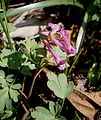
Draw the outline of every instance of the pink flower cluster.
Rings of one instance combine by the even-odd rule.
[[[66,52],[68,57],[74,56],[76,53],[76,49],[73,47],[68,39],[68,37],[69,37],[67,32],[62,25],[50,23],[47,25],[49,26],[49,30],[47,29],[46,29],[40,33],[42,34],[48,37],[47,38],[47,39],[43,41],[44,45],[47,47],[49,51],[52,55],[57,64],[57,65],[60,70],[64,70],[67,66],[69,66],[66,62],[66,61],[62,59],[59,55],[58,56],[52,48],[50,42],[52,42],[56,45],[57,45],[65,52]]]

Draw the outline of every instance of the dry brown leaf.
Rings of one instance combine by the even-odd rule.
[[[101,91],[97,92],[93,92],[89,93],[86,92],[86,96],[93,100],[93,101],[101,107]]]
[[[77,89],[75,90],[79,92],[82,94],[95,103],[101,107],[101,91],[97,92],[84,92]]]
[[[76,90],[74,90],[68,98],[68,99],[77,110],[87,117],[91,120],[93,120],[94,116],[96,112],[95,108],[91,105],[87,99],[87,97],[81,93]]]

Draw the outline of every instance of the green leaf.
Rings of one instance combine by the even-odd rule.
[[[12,99],[9,98],[9,95],[6,99],[6,108],[11,109],[12,107]]]
[[[71,82],[67,85],[67,88],[65,97],[68,97],[73,90],[74,88],[74,84],[75,83]]]
[[[1,60],[3,57],[4,59],[6,55],[7,56],[13,53],[13,52],[15,52],[10,49],[8,49],[4,48],[1,52],[2,52],[0,55]]]
[[[5,78],[1,76],[0,77],[0,83],[3,88],[7,86],[7,83]]]
[[[58,115],[60,111],[61,107],[61,105],[57,103],[55,105],[55,109],[56,115]]]
[[[49,0],[45,1],[39,2],[32,4],[21,7],[11,10],[8,10],[7,13],[7,17],[16,15],[17,14],[27,11],[34,9],[35,10],[46,7],[58,5],[64,5],[62,4],[68,5],[66,4],[73,5],[79,7],[83,9],[83,5],[76,1],[72,0]],[[3,14],[0,14],[2,18],[3,16],[4,18]]]
[[[22,66],[21,70],[20,71],[22,74],[30,76],[33,74],[29,71],[32,70],[28,67],[30,66]]]
[[[57,75],[52,72],[49,72],[46,74],[49,80],[58,80],[57,76],[55,76]]]
[[[48,73],[48,76],[47,74],[49,81],[47,82],[47,86],[53,91],[56,96],[62,99],[64,99],[68,96],[69,96],[72,91],[74,87],[74,84],[72,82],[68,84],[67,81],[67,76],[66,78],[65,74],[59,74],[58,78],[55,74],[54,76],[54,73],[50,72],[52,73]]]
[[[57,97],[64,99],[64,93],[63,95],[62,90],[60,86],[58,85],[60,84],[56,84],[58,83],[54,80],[51,80],[47,82],[47,86],[48,86],[50,90],[52,90]]]
[[[33,39],[34,40],[30,39],[27,39],[19,42],[20,45],[24,45],[23,48],[25,47],[26,50],[24,51],[27,51],[29,54],[31,50],[35,50],[38,46],[37,42]]]
[[[92,20],[94,20],[99,21],[100,17],[96,14],[94,14],[91,19]]]
[[[49,110],[45,109],[47,108],[40,107],[36,107],[36,110],[31,113],[31,116],[34,118],[36,118],[36,120],[43,120],[44,117],[44,120],[54,120],[54,115],[53,117]]]
[[[0,60],[0,66],[3,67],[7,67],[8,65],[7,66],[8,60],[7,58],[5,59]]]
[[[42,57],[41,58],[46,56],[46,50],[43,48],[38,48],[36,51],[38,57]]]
[[[0,83],[2,87],[5,86],[6,82],[5,77],[5,72],[2,70],[0,70]]]
[[[3,49],[1,54],[0,57],[0,66],[5,67],[9,67],[11,69],[18,69],[22,66],[20,65],[26,61],[26,59],[22,54],[20,51],[12,50],[12,51],[8,49]]]
[[[5,56],[10,54],[11,52],[11,50],[7,49],[4,48],[1,52],[2,52],[0,55],[0,66],[3,67],[7,67],[8,59],[3,57],[5,57]]]
[[[17,88],[19,90],[21,88],[21,84],[15,84],[11,86],[11,88],[16,90]]]
[[[59,78],[58,76],[60,86],[63,92],[64,96],[64,97],[68,97],[66,96],[67,88],[67,76],[66,78],[65,74],[59,74]]]
[[[76,44],[76,53],[78,53],[80,47],[83,41],[85,35],[88,22],[89,18],[89,16],[87,12],[86,12],[84,16],[84,18],[81,26],[77,37]]]
[[[24,59],[22,59],[22,54],[19,52],[15,51],[15,52],[5,57],[9,58],[8,59],[8,65],[10,69],[17,69],[21,67],[21,63],[24,62]]]
[[[32,70],[36,69],[35,64],[31,64],[30,63],[29,68]]]
[[[10,97],[14,100],[12,101],[17,102],[18,101],[18,97],[19,93],[17,90],[13,90],[12,88],[9,89]]]
[[[53,101],[49,101],[49,109],[53,116],[57,115],[56,114],[55,107],[55,103]]]
[[[0,77],[4,77],[3,78],[5,77],[5,72],[2,70],[0,70]]]
[[[88,78],[93,86],[97,87],[97,88],[100,86],[99,82],[100,84],[101,76],[101,62],[100,65],[98,63],[94,62],[88,72]]]
[[[12,51],[9,49],[3,49],[1,54],[0,57],[0,66],[4,67],[8,67],[7,66],[11,69],[18,69],[21,65],[21,63],[25,61],[25,58],[22,58],[22,53],[15,50],[12,50]]]
[[[5,120],[7,118],[11,117],[13,113],[11,110],[6,110],[5,113],[1,118],[1,120]]]
[[[6,77],[6,81],[11,83],[12,81],[13,83],[14,78],[13,80],[14,75],[12,74],[11,74]]]
[[[8,89],[8,87],[3,88],[5,89],[0,89],[0,111],[3,111],[5,107],[7,99],[9,98]]]
[[[31,71],[32,70],[35,69],[35,64],[31,64],[31,62],[27,62],[27,61],[23,63],[22,64],[23,68],[25,65],[25,67],[29,67]]]

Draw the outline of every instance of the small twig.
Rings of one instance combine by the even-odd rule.
[[[17,105],[17,109],[19,106],[21,104],[23,108],[25,109],[25,107],[24,106],[26,105],[26,109],[30,109],[30,107],[28,103],[28,97],[26,96],[25,93],[23,93],[23,91],[20,90],[18,91],[20,92],[22,99],[19,104]],[[22,104],[23,101],[23,104]],[[25,110],[25,111],[27,111]],[[24,106],[23,106],[24,105]]]
[[[22,87],[22,93],[24,91],[25,81],[26,80],[26,76],[24,76]]]
[[[22,94],[20,95],[24,95],[22,96],[27,100],[28,100],[27,96],[23,93],[24,92],[20,90],[18,91]]]
[[[18,91],[21,93],[22,99],[18,104],[16,108],[17,109],[20,105],[20,103],[26,112],[27,108],[29,109],[30,107],[28,103],[28,99],[26,95],[20,90]],[[25,104],[24,105],[24,103],[25,103]],[[26,106],[25,107],[25,105],[26,105]]]
[[[33,89],[34,84],[37,77],[41,72],[45,68],[41,68],[40,71],[39,68],[36,70],[36,73],[33,79],[31,87],[29,92],[28,98],[30,99]],[[39,70],[39,71],[38,70]],[[38,72],[37,72],[38,71]]]
[[[21,102],[20,102],[26,113],[28,111],[26,107],[23,102],[22,100]]]
[[[27,116],[29,115],[29,111],[28,111],[23,115],[22,120],[26,120]]]
[[[24,115],[23,114],[22,120],[26,120],[26,119],[29,114],[30,113],[34,110],[31,108],[29,110],[28,109]]]
[[[22,100],[25,104],[28,109],[30,109],[30,107],[28,103],[28,98],[21,90],[20,92],[22,96]]]

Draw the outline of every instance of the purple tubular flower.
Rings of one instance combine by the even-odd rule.
[[[57,65],[60,70],[63,70],[68,66],[70,65],[66,64],[66,62],[59,56],[58,56],[52,48],[47,40],[43,40],[45,41],[43,42],[45,45],[45,47],[46,45],[49,51],[52,55],[57,64]]]
[[[76,53],[76,49],[73,47],[68,39],[68,34],[66,30],[64,30],[64,27],[62,25],[50,23],[47,25],[52,29],[49,31],[47,30],[42,32],[42,34],[47,36],[50,35],[50,40],[52,41],[57,45],[65,52],[66,52],[69,57],[71,57],[75,55]],[[59,37],[58,39],[56,36],[57,34]]]
[[[66,30],[62,31],[61,30],[61,34],[62,34],[65,45],[64,50],[65,48],[64,52],[65,51],[69,57],[74,56],[76,53],[76,49],[71,45],[69,40],[68,39],[68,35]]]
[[[75,55],[76,53],[76,49],[73,47],[68,39],[68,34],[66,30],[61,30],[60,33],[62,37],[61,39],[57,41],[57,39],[51,38],[51,41],[52,39],[55,43],[55,44],[59,45],[60,48],[65,52],[66,52],[69,57],[71,57]]]

